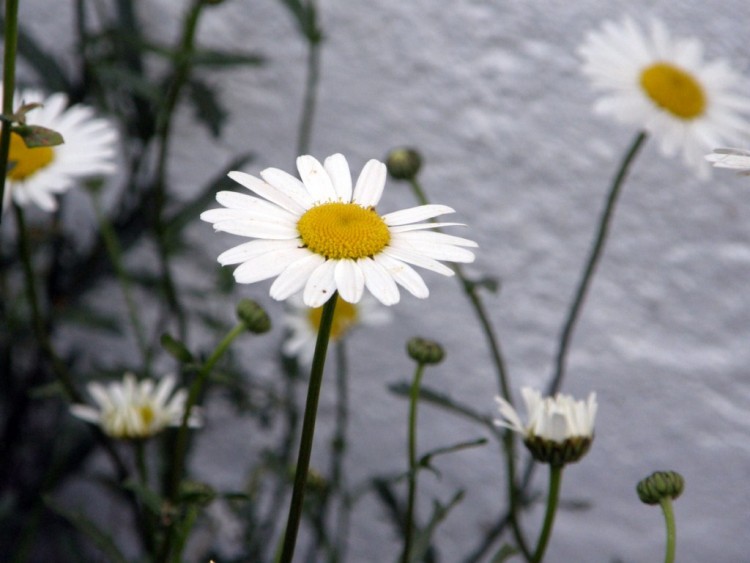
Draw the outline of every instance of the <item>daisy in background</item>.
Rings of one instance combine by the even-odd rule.
[[[38,103],[42,106],[29,111],[26,117],[27,124],[42,126],[60,133],[64,140],[63,144],[50,147],[27,148],[19,135],[12,132],[9,159],[10,168],[6,176],[6,187],[2,210],[7,208],[11,198],[20,206],[35,205],[46,211],[56,211],[57,203],[54,195],[68,191],[83,179],[113,174],[117,169],[115,162],[118,135],[116,130],[107,120],[96,117],[93,108],[82,105],[68,106],[68,97],[62,93],[55,93],[46,98],[40,91],[28,89],[17,92],[14,98],[14,109],[24,104]]]
[[[302,365],[309,366],[312,362],[316,341],[322,314],[322,307],[312,308],[305,306],[300,297],[296,295],[288,300],[290,308],[283,318],[284,325],[289,329],[289,334],[283,345],[282,350],[285,355],[296,358]],[[337,304],[334,315],[330,338],[334,342],[343,340],[354,329],[361,326],[380,326],[390,321],[391,317],[389,310],[383,307],[373,298],[369,295],[365,294],[360,302],[353,304],[342,300]]]
[[[88,405],[73,404],[70,408],[73,415],[84,420],[98,425],[106,435],[119,439],[145,439],[155,435],[169,426],[180,426],[184,415],[187,393],[183,388],[173,394],[176,383],[176,377],[170,374],[163,377],[157,382],[152,379],[137,380],[135,374],[127,372],[121,382],[117,381],[104,385],[94,382],[88,384],[87,389],[96,404],[96,408]],[[190,427],[198,427],[202,424],[196,408],[192,408],[188,423]]]
[[[600,30],[589,32],[578,51],[584,62],[583,71],[602,95],[595,105],[595,111],[646,131],[656,139],[663,154],[671,157],[681,152],[684,161],[705,178],[710,170],[702,156],[713,147],[738,143],[750,129],[746,116],[750,111],[750,87],[745,79],[737,73],[723,60],[704,61],[702,45],[697,39],[674,39],[660,21],[653,20],[647,33],[630,18],[626,17],[620,22],[606,21]]]
[[[238,283],[252,283],[275,277],[269,292],[273,299],[284,300],[301,291],[304,303],[310,307],[320,307],[337,291],[345,302],[359,303],[365,288],[384,305],[393,305],[400,300],[399,285],[419,298],[427,298],[429,291],[422,278],[410,265],[414,265],[448,276],[454,272],[439,261],[472,262],[475,255],[466,247],[477,247],[474,241],[430,230],[440,227],[453,226],[458,223],[421,222],[455,211],[445,205],[424,205],[381,215],[375,209],[382,195],[386,178],[386,166],[377,160],[367,161],[354,187],[346,157],[335,153],[322,163],[311,156],[301,156],[296,160],[301,181],[280,169],[268,168],[260,173],[262,179],[237,171],[229,172],[229,177],[260,197],[225,191],[217,193],[217,201],[226,208],[204,211],[200,218],[213,224],[215,230],[255,239],[224,252],[217,259],[223,265],[240,264],[233,273]]]
[[[714,167],[732,169],[737,171],[741,175],[750,175],[750,151],[741,149],[731,148],[715,148],[712,153],[705,156],[706,160],[712,163]]]

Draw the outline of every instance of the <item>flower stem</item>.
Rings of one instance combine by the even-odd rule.
[[[550,465],[550,472],[549,489],[546,512],[542,530],[535,550],[532,559],[532,563],[540,563],[543,559],[551,534],[559,499],[560,489],[563,467],[562,465]]]
[[[2,113],[10,116],[13,112],[13,102],[15,86],[15,68],[18,34],[18,12],[19,0],[6,0],[5,17],[3,75],[3,94]],[[0,129],[0,186],[0,209],[4,200],[4,196],[10,146],[10,139],[11,131],[10,124],[4,123]],[[4,215],[0,212],[0,224]]]
[[[660,504],[664,515],[666,527],[667,537],[665,559],[665,563],[673,563],[675,558],[676,538],[676,530],[673,509],[671,499],[668,495],[661,499]]]
[[[559,338],[554,374],[548,386],[546,394],[553,395],[559,391],[565,374],[566,361],[571,339],[591,282],[604,249],[617,200],[631,165],[638,154],[640,149],[647,138],[647,133],[641,131],[635,138],[625,154],[613,179],[599,222],[597,233],[568,313]]]
[[[294,553],[299,525],[303,506],[304,495],[313,441],[317,410],[327,350],[337,299],[335,292],[323,308],[311,370],[297,462],[293,490],[280,561],[284,563],[291,563]]]
[[[421,380],[425,367],[425,363],[418,363],[415,372],[410,392],[410,401],[408,427],[408,459],[409,465],[407,506],[404,524],[404,549],[402,557],[402,563],[409,563],[410,559],[415,525],[414,520],[415,503],[417,488],[417,418],[417,410]]]
[[[305,89],[304,98],[298,133],[297,155],[307,154],[309,151],[314,115],[317,101],[317,93],[320,74],[320,40],[316,38],[311,38],[306,36],[308,40],[308,46]]]

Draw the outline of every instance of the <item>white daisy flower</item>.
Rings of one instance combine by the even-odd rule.
[[[301,364],[308,365],[312,363],[319,328],[322,315],[322,307],[312,308],[305,306],[299,296],[292,296],[288,302],[290,307],[283,320],[284,324],[289,330],[289,334],[282,347],[284,354],[291,357],[296,357]],[[354,328],[361,326],[377,326],[382,325],[390,321],[391,317],[389,310],[381,306],[374,298],[366,294],[358,303],[349,303],[343,300],[338,303],[334,311],[334,315],[330,337],[332,341],[339,341],[346,337]]]
[[[521,390],[529,420],[524,424],[516,410],[503,398],[497,395],[496,400],[503,419],[494,420],[496,425],[505,427],[520,433],[524,438],[524,442],[537,460],[547,463],[561,464],[575,462],[586,453],[593,439],[595,418],[597,410],[596,394],[592,392],[586,402],[580,400],[576,401],[572,396],[563,394],[542,398],[541,392],[524,386]]]
[[[98,408],[86,405],[75,404],[70,407],[73,415],[89,422],[99,425],[104,433],[118,439],[142,439],[151,437],[169,426],[180,426],[184,415],[187,393],[183,388],[172,394],[176,384],[176,377],[170,374],[165,376],[157,383],[151,379],[137,380],[134,374],[126,373],[121,381],[111,382],[105,386],[97,382],[88,383],[87,389]],[[188,421],[189,426],[196,427],[201,425],[200,417],[195,406],[192,410]]]
[[[731,148],[715,148],[712,153],[705,156],[706,160],[712,163],[714,167],[721,168],[725,168],[735,170],[741,175],[750,175],[750,151],[741,149]]]
[[[584,61],[583,71],[602,95],[595,105],[596,112],[613,117],[618,121],[644,129],[656,138],[662,152],[668,157],[682,152],[683,160],[703,177],[707,176],[709,169],[702,156],[711,148],[737,142],[746,136],[749,129],[747,115],[750,110],[748,83],[723,60],[704,61],[702,44],[694,38],[684,39],[673,38],[659,20],[653,20],[648,34],[637,26],[631,18],[626,18],[621,22],[606,21],[600,30],[589,32],[579,51]]]
[[[32,203],[46,211],[53,211],[58,207],[54,194],[65,192],[76,185],[81,179],[112,174],[117,170],[115,160],[118,135],[116,129],[107,120],[96,117],[93,109],[83,105],[68,106],[68,97],[62,93],[56,93],[46,97],[39,91],[30,89],[17,92],[14,98],[14,109],[24,104],[38,103],[43,105],[30,111],[26,117],[26,125],[39,125],[61,133],[64,140],[63,144],[51,147],[27,148],[21,137],[13,132],[11,136],[9,163],[13,166],[7,174],[3,209],[7,208],[11,197],[20,207]]]
[[[344,301],[358,304],[366,287],[382,304],[393,305],[401,299],[397,283],[418,298],[427,298],[429,291],[422,278],[409,264],[415,265],[448,276],[454,272],[439,261],[472,262],[475,255],[464,247],[477,247],[474,241],[428,230],[457,223],[420,222],[455,211],[445,205],[425,205],[381,215],[375,211],[385,186],[386,166],[372,159],[365,166],[353,188],[348,162],[342,154],[336,154],[327,158],[323,164],[311,156],[299,156],[297,165],[302,181],[278,169],[268,168],[261,172],[262,179],[237,171],[228,173],[230,177],[260,197],[225,191],[217,193],[217,201],[226,208],[205,211],[200,218],[213,224],[215,230],[257,239],[240,245],[221,254],[217,260],[223,265],[240,264],[233,273],[238,283],[251,283],[275,277],[269,293],[273,299],[284,300],[301,290],[307,307],[322,306],[337,290]]]

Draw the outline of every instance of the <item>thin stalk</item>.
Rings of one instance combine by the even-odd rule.
[[[351,502],[344,469],[344,458],[348,447],[347,436],[349,413],[348,364],[346,350],[346,343],[343,338],[337,342],[335,347],[336,359],[336,396],[335,431],[332,447],[332,456],[331,483],[338,493],[339,497],[336,526],[336,536],[333,542],[333,549],[330,559],[331,563],[336,563],[346,560],[345,554],[349,525]]]
[[[673,563],[675,559],[676,543],[676,531],[674,515],[671,498],[666,496],[659,501],[664,515],[666,527],[666,544],[665,563]]]
[[[547,507],[542,530],[535,550],[532,559],[532,563],[540,563],[543,559],[552,531],[560,493],[560,489],[563,467],[565,466],[550,465],[550,469],[549,490],[547,502]]]
[[[415,505],[417,490],[417,410],[420,386],[425,364],[420,362],[416,368],[410,392],[410,400],[408,426],[408,461],[409,465],[407,506],[404,524],[404,548],[401,561],[405,563],[410,563],[415,524],[414,519]]]
[[[293,558],[298,530],[302,512],[305,488],[312,448],[319,396],[321,387],[326,355],[337,299],[335,292],[323,308],[311,370],[307,399],[306,403],[291,502],[284,538],[283,547],[280,559],[281,563],[291,563]]]
[[[102,210],[97,193],[92,192],[91,196],[101,235],[113,266],[124,298],[128,315],[136,340],[137,345],[143,358],[146,376],[150,373],[151,350],[147,343],[144,330],[139,318],[138,311],[132,295],[130,278],[124,266],[122,256],[122,249],[116,232],[106,215]]]
[[[10,115],[14,112],[13,103],[15,84],[15,69],[18,33],[18,12],[19,0],[6,0],[5,17],[3,75],[3,93],[2,114]],[[4,196],[9,154],[11,129],[9,123],[4,123],[0,129],[0,186],[0,206],[4,200]],[[0,212],[0,224],[4,215]]]
[[[572,336],[583,306],[590,285],[604,249],[617,201],[630,167],[640,150],[647,137],[646,132],[640,132],[635,138],[625,155],[613,179],[600,219],[594,242],[591,249],[560,335],[558,342],[554,374],[547,389],[547,395],[553,395],[559,391],[565,374],[566,362]]]
[[[320,75],[320,41],[308,40],[307,72],[303,102],[303,106],[298,133],[297,155],[301,155],[309,153],[315,110],[317,103],[317,94]]]

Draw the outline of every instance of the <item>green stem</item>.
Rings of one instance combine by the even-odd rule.
[[[345,553],[351,507],[351,500],[344,469],[344,460],[347,449],[347,435],[349,411],[348,368],[345,340],[341,339],[335,345],[336,361],[336,387],[337,393],[335,434],[332,447],[332,459],[331,484],[339,494],[339,504],[337,513],[336,532],[332,553],[330,559],[331,563],[335,563],[346,560]]]
[[[549,489],[546,512],[542,530],[535,550],[532,559],[532,563],[540,563],[543,559],[551,534],[559,499],[562,474],[564,466],[550,465],[550,476]]]
[[[145,335],[131,291],[130,279],[123,263],[121,246],[116,232],[101,208],[98,196],[93,190],[91,194],[94,209],[99,225],[100,233],[114,268],[116,276],[124,298],[128,315],[136,340],[137,345],[143,358],[146,376],[150,373],[151,350],[147,344]]]
[[[302,112],[299,127],[298,136],[297,155],[303,155],[309,153],[313,122],[317,99],[317,93],[320,74],[320,40],[308,38],[307,74],[306,78]]]
[[[402,563],[409,563],[411,555],[415,524],[414,517],[417,488],[417,410],[421,381],[425,366],[425,363],[418,363],[415,372],[410,392],[410,399],[408,429],[408,459],[409,465],[407,506],[404,524],[404,548],[402,556]]]
[[[299,525],[303,506],[304,495],[313,441],[319,395],[321,387],[326,355],[337,299],[337,293],[335,293],[324,306],[319,327],[311,370],[299,449],[292,496],[280,561],[284,563],[291,563],[294,553]]]
[[[582,309],[587,293],[605,246],[612,218],[617,201],[630,167],[638,154],[647,137],[646,132],[640,132],[635,138],[622,160],[613,180],[599,222],[597,233],[567,316],[559,338],[554,374],[547,389],[547,395],[553,395],[559,391],[564,377],[567,357],[573,332]]]
[[[667,496],[661,499],[660,503],[664,516],[665,520],[667,537],[665,559],[665,563],[673,563],[675,559],[676,541],[676,532],[673,508],[672,505],[671,498]]]
[[[7,115],[14,114],[13,102],[15,86],[15,69],[18,34],[18,12],[19,0],[6,0],[4,40],[3,83],[3,93],[2,114]],[[0,172],[0,210],[4,199],[11,131],[10,124],[4,123],[0,129]],[[4,213],[0,212],[0,224]]]

